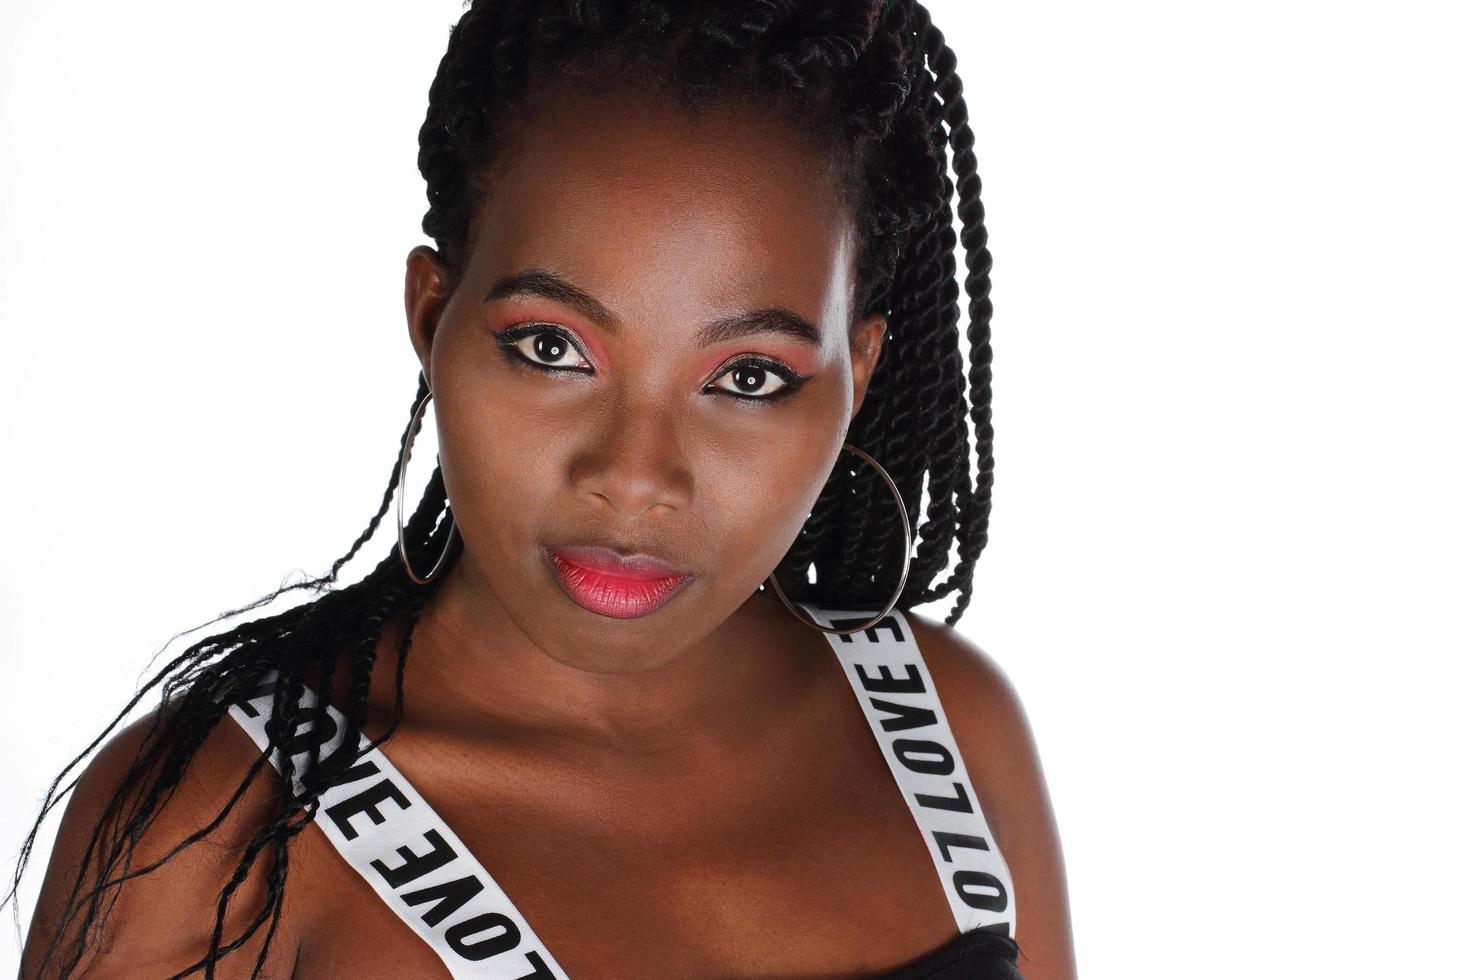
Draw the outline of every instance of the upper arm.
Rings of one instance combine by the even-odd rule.
[[[280,779],[267,762],[216,829],[148,872],[107,891],[97,910],[87,949],[72,976],[159,977],[178,973],[202,959],[210,945],[220,892],[232,876],[250,838],[275,815],[274,795]],[[42,955],[54,936],[97,821],[131,765],[152,720],[151,714],[124,728],[105,743],[79,776],[62,817],[24,947],[20,976],[25,980],[58,977],[61,964],[71,959],[85,913],[85,901],[66,927],[61,944],[40,973]],[[172,794],[166,797],[134,849],[129,874],[154,862],[212,821],[233,795],[259,751],[232,719],[222,718],[201,744]],[[230,900],[220,946],[240,936],[264,906],[269,871],[274,864],[273,848],[267,844]],[[295,957],[296,931],[288,900],[261,974],[266,977],[289,977]],[[245,943],[216,964],[216,977],[249,977],[270,924],[268,918]],[[78,899],[96,885],[101,849],[118,828],[113,823],[97,840]],[[124,871],[120,862],[108,874],[115,879]]]
[[[908,611],[907,617],[931,675],[993,837],[1011,872],[1016,912],[1016,940],[1022,951],[1019,965],[1027,980],[1071,980],[1076,976],[1063,857],[1055,820],[1035,742],[1020,699],[1000,668],[986,653],[953,628]]]

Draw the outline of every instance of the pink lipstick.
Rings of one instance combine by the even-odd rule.
[[[636,618],[652,612],[666,604],[693,578],[691,574],[647,554],[626,555],[598,546],[569,546],[544,547],[554,576],[561,589],[574,602],[593,613],[619,619]]]

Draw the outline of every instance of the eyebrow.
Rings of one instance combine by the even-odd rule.
[[[571,306],[609,333],[616,335],[621,328],[617,317],[593,295],[556,273],[541,268],[529,268],[497,279],[483,299],[487,302],[518,296],[536,296]],[[820,331],[811,321],[786,307],[774,306],[728,315],[705,324],[696,332],[696,341],[701,345],[710,345],[753,334],[771,332],[787,336],[809,346],[820,348],[822,343]]]

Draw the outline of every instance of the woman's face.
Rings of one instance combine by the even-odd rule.
[[[423,245],[409,255],[406,297],[412,341],[432,390],[443,477],[465,552],[445,583],[472,597],[486,622],[510,621],[543,651],[564,663],[602,672],[643,670],[668,661],[723,626],[743,606],[793,543],[836,460],[876,362],[886,324],[874,314],[850,336],[854,233],[820,155],[781,123],[745,109],[719,109],[696,120],[656,94],[605,91],[550,99],[523,122],[475,220],[462,277],[452,290],[437,253]],[[591,545],[652,554],[692,575],[661,607],[640,615],[610,616],[575,603],[556,578],[558,563],[546,549]],[[757,330],[714,329],[760,310]]]

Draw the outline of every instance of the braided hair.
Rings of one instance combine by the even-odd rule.
[[[953,626],[969,603],[975,563],[987,539],[992,484],[990,259],[971,131],[954,53],[919,0],[467,0],[430,87],[417,158],[430,203],[421,223],[457,281],[470,248],[477,205],[494,186],[495,164],[513,144],[514,125],[551,86],[619,76],[676,95],[694,113],[718,99],[756,96],[825,142],[859,234],[853,322],[876,310],[887,317],[884,353],[847,437],[883,464],[903,496],[917,539],[899,609],[956,596],[945,622]],[[418,616],[444,575],[421,587],[408,578],[395,546],[360,582],[341,587],[338,572],[373,536],[399,489],[397,459],[378,509],[351,547],[322,576],[286,586],[203,625],[250,611],[296,589],[316,595],[285,612],[256,618],[195,643],[153,676],[111,723],[54,781],[22,850],[9,895],[13,899],[37,832],[64,778],[157,685],[161,702],[135,757],[99,818],[42,964],[60,957],[59,976],[69,977],[82,957],[105,896],[212,832],[298,725],[327,725],[325,697],[309,710],[299,704],[305,684],[328,692],[340,671],[347,670],[346,729],[338,748],[324,757],[314,743],[300,773],[283,751],[278,810],[249,840],[235,872],[222,889],[209,950],[177,978],[201,971],[213,978],[216,961],[268,928],[251,977],[258,976],[280,919],[292,838],[310,824],[322,794],[356,760],[366,714],[370,681],[385,620],[402,616],[391,722],[373,747],[390,738],[402,718],[404,670]],[[855,608],[886,603],[899,579],[891,552],[873,545],[896,526],[892,496],[870,468],[840,459],[776,574],[792,599]],[[228,705],[249,696],[272,670],[278,675],[264,749],[218,816],[156,861],[131,869],[133,848]],[[437,467],[404,530],[408,558],[415,568],[428,568],[447,547],[446,570],[460,556],[463,541],[453,533],[444,483]],[[263,852],[272,854],[265,903],[239,937],[223,937],[226,905]],[[966,261],[968,370],[959,350],[954,218],[958,211]],[[69,925],[82,937],[63,953],[58,946]],[[972,476],[968,441],[973,424],[978,463]],[[411,415],[400,441],[400,456],[415,433]],[[959,555],[953,573],[939,582],[954,548]],[[94,860],[97,886],[81,891]],[[413,405],[429,392],[421,373]]]

